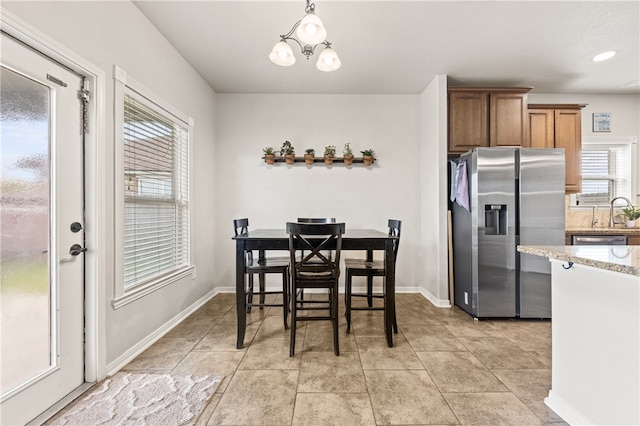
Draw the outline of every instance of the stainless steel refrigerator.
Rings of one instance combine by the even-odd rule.
[[[457,162],[465,162],[467,180],[458,184],[455,191],[457,199],[452,204],[455,304],[476,318],[495,317],[551,318],[551,289],[550,266],[548,259],[517,252],[516,245],[565,245],[565,166],[564,149],[489,148],[477,148],[460,156]],[[468,197],[468,211],[464,206],[465,193]],[[463,172],[458,165],[457,174]]]

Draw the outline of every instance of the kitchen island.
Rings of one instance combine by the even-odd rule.
[[[549,258],[552,265],[552,387],[544,402],[569,424],[640,424],[640,246],[519,246],[517,251]]]

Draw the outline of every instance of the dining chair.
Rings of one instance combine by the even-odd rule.
[[[384,260],[377,260],[353,258],[345,258],[345,313],[347,325],[347,333],[349,333],[351,328],[351,310],[380,310],[393,309],[393,328],[395,333],[398,334],[395,306],[386,306],[385,302],[382,307],[373,305],[373,299],[380,299],[385,300],[386,285],[384,279],[386,273]],[[389,235],[398,237],[394,240],[393,255],[394,266],[396,261],[400,241],[401,231],[401,220],[388,219],[388,223]],[[353,285],[352,281],[354,276],[361,276],[367,278],[367,286],[366,293],[353,293]],[[373,293],[373,277],[383,277],[383,285],[381,293]],[[367,306],[352,306],[352,297],[367,298]]]
[[[258,306],[261,310],[266,306],[283,307],[283,316],[285,329],[289,329],[287,319],[289,311],[290,288],[289,275],[289,257],[285,256],[277,257],[264,257],[262,253],[258,256],[258,259],[254,259],[253,251],[248,250],[245,254],[245,263],[244,268],[245,274],[248,278],[248,287],[245,293],[246,301],[246,310],[249,314],[253,306]],[[266,290],[265,281],[265,274],[282,274],[282,290]],[[248,233],[249,223],[248,218],[234,219],[235,236],[243,235]],[[282,303],[267,303],[266,296],[273,294],[282,294]],[[255,291],[254,286],[254,275],[258,273],[259,285],[259,291]],[[259,295],[259,303],[254,303],[254,295]]]
[[[345,231],[345,223],[329,223],[317,224],[288,222],[286,228],[289,238],[289,246],[291,269],[291,282],[292,290],[290,344],[290,357],[294,357],[297,321],[306,321],[329,320],[333,323],[334,354],[339,356],[338,325],[338,281],[340,273],[340,256],[342,244],[342,236]],[[298,291],[303,289],[326,290],[326,299],[322,298],[307,300],[299,302],[297,297]],[[311,311],[328,311],[328,315],[312,315]],[[330,249],[334,252],[332,257],[325,256],[325,252]],[[306,315],[301,314],[306,311]]]

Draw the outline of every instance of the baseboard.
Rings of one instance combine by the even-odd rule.
[[[150,334],[113,361],[107,365],[106,371],[108,376],[110,376],[121,370],[125,366],[181,322],[188,317],[217,294],[223,292],[218,288],[214,288],[187,308]]]
[[[422,295],[428,300],[435,306],[439,308],[450,308],[452,307],[451,303],[449,299],[440,299],[438,298],[430,292],[423,288],[416,288],[416,291]]]
[[[571,425],[594,425],[596,424],[584,416],[552,390],[550,390],[548,397],[544,398],[544,403],[566,422]]]
[[[418,293],[420,294],[436,307],[441,308],[451,308],[452,306],[449,299],[439,299],[423,288],[419,287],[396,287],[396,293]],[[235,293],[235,287],[226,286],[228,287],[220,287],[216,288],[218,293]],[[276,285],[271,286],[267,284],[266,289],[270,291],[277,291],[280,287]],[[366,287],[362,286],[354,286],[354,290],[358,292],[366,291]],[[340,293],[344,293],[344,288],[342,285],[339,290]]]

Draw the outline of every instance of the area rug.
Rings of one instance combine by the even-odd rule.
[[[222,377],[204,375],[206,376],[134,373],[120,372],[100,383],[87,395],[80,398],[57,417],[49,424],[83,426],[92,425],[145,425],[154,426],[169,425],[173,426],[194,424],[221,382]]]

